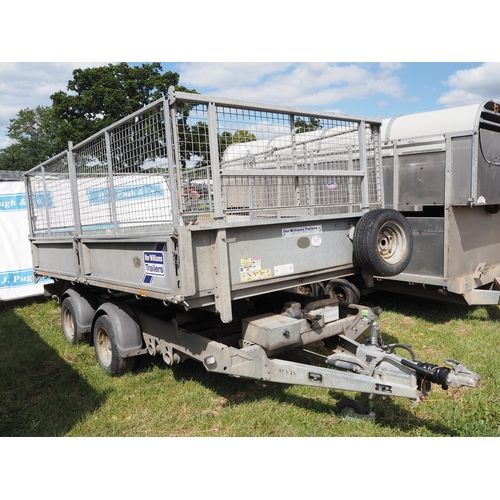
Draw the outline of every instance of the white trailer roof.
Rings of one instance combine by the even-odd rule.
[[[493,111],[495,106],[494,101],[483,101],[482,103],[407,115],[398,115],[392,118],[383,120],[381,131],[381,137],[383,142],[425,136],[434,136],[467,131],[478,130],[479,122],[482,113],[486,109]]]

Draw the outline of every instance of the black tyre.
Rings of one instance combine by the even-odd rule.
[[[76,319],[75,310],[72,298],[68,296],[63,301],[61,305],[61,322],[63,333],[66,339],[70,344],[75,345],[79,342],[82,341],[83,335],[82,333],[78,333]]]
[[[404,271],[410,262],[413,249],[413,238],[410,224],[400,212],[390,209],[380,209],[366,213],[358,222],[354,235],[354,256],[359,265],[369,274],[383,277],[394,276]]]
[[[113,325],[108,315],[104,314],[97,318],[94,325],[93,332],[93,341],[96,357],[100,365],[107,374],[111,376],[117,376],[122,374],[131,369],[135,361],[135,357],[125,358],[121,357],[118,353]]]
[[[357,401],[353,399],[344,398],[339,401],[336,406],[337,413],[343,417],[350,417],[355,418],[359,416],[366,415],[366,411],[362,405]]]
[[[325,293],[333,297],[335,294],[339,302],[347,304],[359,304],[361,296],[361,294],[357,287],[351,283],[347,280],[343,279],[336,279],[328,282],[325,288]]]

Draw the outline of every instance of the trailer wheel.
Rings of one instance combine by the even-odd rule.
[[[83,339],[83,334],[78,332],[76,321],[75,309],[72,298],[68,295],[63,301],[61,305],[61,322],[63,333],[66,339],[70,344],[75,345]]]
[[[413,238],[410,224],[400,212],[390,209],[380,209],[365,213],[356,226],[353,243],[355,259],[366,272],[375,276],[394,276],[404,271],[410,261],[413,249]]]
[[[325,288],[325,293],[331,296],[336,295],[340,303],[351,304],[359,304],[361,296],[360,292],[356,286],[351,283],[347,280],[343,279],[336,279],[328,282]]]
[[[353,399],[344,398],[340,400],[337,404],[336,409],[339,414],[343,417],[349,418],[355,418],[359,416],[366,415],[366,411],[362,405],[357,401]]]
[[[93,330],[93,340],[96,357],[100,365],[108,375],[117,376],[122,374],[131,369],[135,360],[135,357],[126,358],[119,356],[116,341],[113,325],[108,315],[104,314],[96,319]]]

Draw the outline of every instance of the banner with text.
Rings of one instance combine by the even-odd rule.
[[[33,274],[31,250],[28,237],[29,233],[28,222],[28,217],[24,187],[24,183],[20,181],[0,181],[0,301],[2,301],[43,294],[43,283],[47,283],[46,278],[35,285]]]

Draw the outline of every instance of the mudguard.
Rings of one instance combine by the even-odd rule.
[[[113,302],[106,302],[99,307],[96,312],[92,324],[92,329],[97,318],[103,314],[105,314],[109,317],[112,324],[116,342],[117,349],[120,356],[125,357],[132,352],[141,349],[143,345],[142,331],[138,320],[132,308],[127,304],[123,302],[111,303]],[[91,343],[94,343],[92,338]]]
[[[91,295],[82,293],[74,288],[67,288],[61,296],[61,303],[67,296],[71,297],[75,313],[75,319],[77,331],[79,333],[87,333],[91,331],[94,316],[99,304],[95,298]]]

